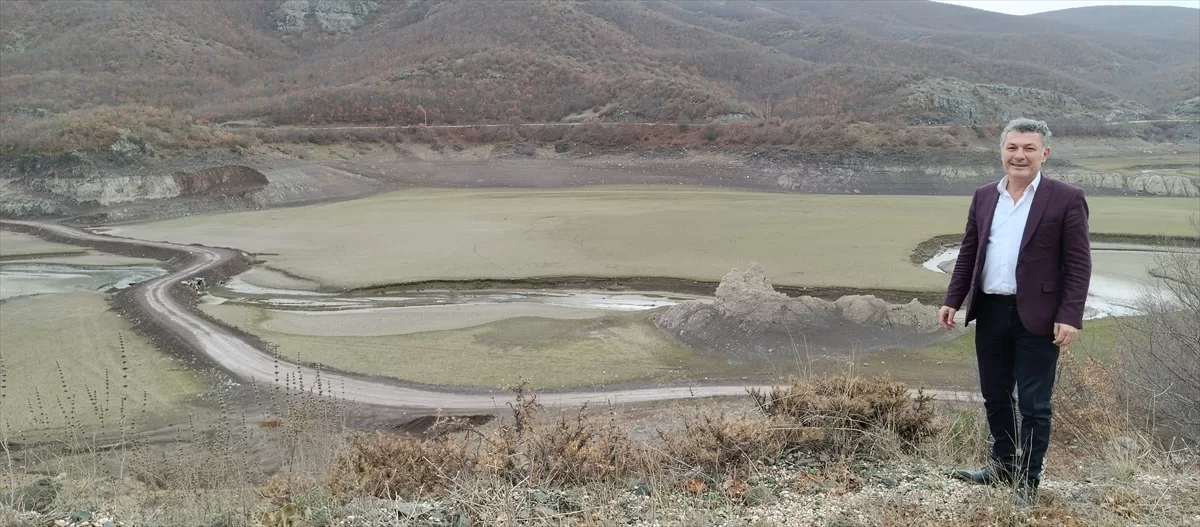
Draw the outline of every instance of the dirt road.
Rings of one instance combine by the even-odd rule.
[[[356,130],[399,130],[415,127],[434,129],[460,129],[515,128],[573,127],[585,125],[596,126],[680,127],[680,123],[658,122],[610,122],[590,121],[587,122],[496,123],[456,124],[426,124],[358,125],[265,125],[252,126],[232,125],[228,123],[217,124],[219,128],[230,132],[275,131],[333,131]],[[1182,122],[1197,122],[1197,119],[1152,119],[1104,122],[1103,125],[1113,125]],[[915,125],[910,128],[949,129],[956,125]],[[707,125],[725,126],[744,125],[743,121],[707,123]]]
[[[139,284],[134,290],[139,307],[165,330],[182,338],[193,349],[238,379],[270,384],[286,373],[299,374],[310,383],[319,377],[316,369],[284,361],[259,349],[228,328],[199,316],[191,307],[183,304],[170,294],[171,287],[180,287],[180,281],[206,272],[240,255],[233,250],[139,240],[94,234],[54,223],[28,221],[0,220],[0,225],[25,225],[54,235],[62,241],[69,241],[84,245],[91,243],[122,243],[137,247],[164,249],[189,254],[188,258],[180,268],[159,278]],[[440,409],[453,412],[493,410],[503,405],[507,395],[495,396],[404,386],[354,375],[320,371],[320,377],[325,386],[332,387],[335,396],[363,404],[418,410]],[[688,398],[745,395],[748,385],[724,385],[720,386],[669,387],[599,391],[542,392],[539,400],[546,405],[559,407],[606,403],[617,404]],[[968,392],[926,390],[942,400],[975,401],[979,396]]]

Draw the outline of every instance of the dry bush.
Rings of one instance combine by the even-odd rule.
[[[807,380],[793,379],[789,386],[775,387],[768,393],[756,389],[749,392],[760,409],[768,415],[784,418],[796,426],[825,430],[827,445],[852,452],[867,443],[872,445],[878,439],[897,439],[903,446],[912,447],[938,432],[932,398],[919,390],[914,398],[903,383],[894,382],[886,377],[865,378],[845,376]]]
[[[1158,267],[1151,272],[1159,278],[1159,289],[1147,291],[1138,306],[1143,315],[1121,319],[1115,356],[1110,363],[1092,359],[1081,362],[1068,352],[1061,356],[1054,397],[1055,421],[1054,439],[1065,443],[1122,474],[1148,469],[1177,469],[1196,463],[1196,441],[1200,439],[1200,323],[1200,262],[1193,247],[1191,251],[1169,253],[1159,258]]]
[[[425,438],[379,434],[355,437],[338,457],[330,473],[331,486],[335,493],[415,498],[443,491],[454,481],[482,477],[492,477],[514,484],[526,484],[538,487],[572,486],[594,483],[618,483],[631,475],[644,472],[655,463],[651,456],[632,442],[626,433],[610,420],[601,420],[583,409],[573,416],[566,415],[548,422],[542,420],[537,395],[518,387],[512,422],[484,434],[455,418],[439,418]]]
[[[659,431],[663,451],[669,465],[688,473],[700,473],[715,481],[721,481],[725,475],[742,473],[755,463],[765,459],[777,459],[787,448],[790,434],[772,425],[771,419],[753,418],[749,416],[699,410],[684,416],[683,428],[670,432]]]
[[[1119,369],[1107,367],[1093,357],[1081,362],[1068,350],[1060,356],[1058,374],[1052,402],[1054,410],[1054,438],[1066,443],[1091,449],[1097,453],[1113,438],[1132,429],[1130,416],[1118,392],[1125,383],[1115,372]]]
[[[499,427],[485,438],[481,469],[514,483],[527,482],[536,486],[575,485],[590,483],[615,483],[646,467],[650,456],[635,445],[626,433],[611,420],[601,420],[583,408],[574,416],[563,415],[549,423],[539,420],[539,413],[542,409],[535,394],[526,391],[523,384],[516,389],[516,404],[510,404],[513,411],[513,423]]]
[[[330,471],[330,487],[335,494],[368,495],[391,499],[395,498],[416,499],[444,490],[451,480],[469,472],[474,464],[473,452],[469,441],[461,437],[444,436],[440,438],[426,439],[377,433],[352,438],[343,452],[339,455]]]

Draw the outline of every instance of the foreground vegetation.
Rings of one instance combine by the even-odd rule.
[[[914,246],[933,236],[960,229],[969,203],[961,197],[796,195],[675,187],[603,187],[561,190],[470,190],[418,189],[387,193],[353,201],[298,208],[203,216],[119,227],[115,233],[138,238],[231,247],[265,255],[270,265],[339,288],[438,279],[517,278],[552,276],[606,277],[653,276],[718,281],[729,269],[760,261],[774,284],[825,287],[882,288],[934,291],[943,290],[946,278],[913,265],[909,259]],[[1188,215],[1196,213],[1193,198],[1090,198],[1092,232],[1189,235]]]
[[[40,485],[53,491],[36,513],[0,507],[0,520],[44,522],[82,513],[135,525],[323,526],[464,525],[888,525],[1115,525],[1129,522],[1181,526],[1200,511],[1200,485],[1194,451],[1165,445],[1143,433],[1120,407],[1104,406],[1116,392],[1095,382],[1093,366],[1067,360],[1063,381],[1088,383],[1086,396],[1059,397],[1055,412],[1066,425],[1056,430],[1053,458],[1036,507],[1014,511],[1004,490],[969,486],[945,477],[947,468],[981,463],[986,446],[985,425],[977,410],[944,406],[884,378],[829,377],[795,381],[739,401],[688,401],[626,409],[587,409],[556,414],[539,407],[536,394],[518,386],[505,416],[491,426],[455,416],[436,416],[405,432],[354,432],[341,426],[351,410],[326,396],[268,393],[264,416],[249,421],[235,412],[164,444],[133,441],[114,452],[44,448],[10,454],[7,477],[11,487],[34,480],[27,471],[65,471],[65,475]],[[263,468],[266,457],[281,460],[278,468]],[[117,465],[127,477],[99,468]]]

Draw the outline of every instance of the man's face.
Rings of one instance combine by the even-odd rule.
[[[1006,174],[1013,178],[1032,179],[1037,175],[1043,162],[1049,157],[1050,149],[1043,146],[1043,139],[1040,133],[1034,132],[1024,132],[1012,131],[1007,134],[1002,149],[1002,155],[1003,167]]]

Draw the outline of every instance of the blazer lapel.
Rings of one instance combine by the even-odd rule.
[[[1054,188],[1053,182],[1042,173],[1041,187],[1036,191],[1034,197],[1024,229],[1020,247],[1022,252],[1030,240],[1046,209]]]
[[[999,192],[994,187],[985,192],[986,196],[978,213],[982,217],[976,218],[977,222],[980,226],[980,230],[978,234],[981,242],[979,253],[981,257],[986,254],[987,242],[990,236],[990,229],[999,198],[1000,198]]]

